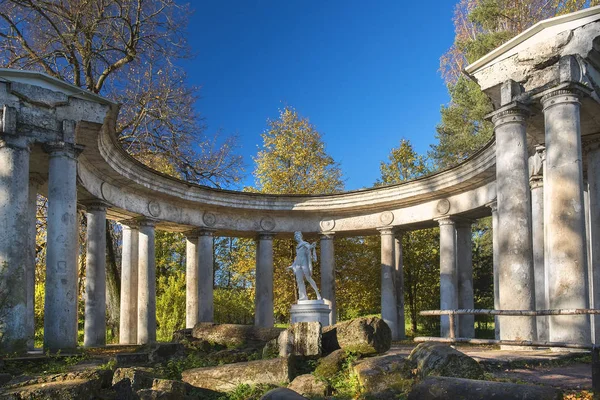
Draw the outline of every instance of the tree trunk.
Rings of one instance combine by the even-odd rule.
[[[120,314],[120,279],[120,271],[117,265],[117,260],[116,258],[113,227],[108,219],[106,222],[106,243],[107,249],[106,272],[107,286],[106,284],[107,314],[107,327],[111,332],[112,338],[118,338],[118,334]]]

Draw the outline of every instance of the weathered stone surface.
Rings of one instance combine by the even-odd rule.
[[[184,395],[186,394],[187,388],[186,384],[180,381],[173,380],[159,379],[154,379],[152,385],[152,390],[166,392],[170,392],[175,394]]]
[[[320,356],[322,351],[321,344],[321,324],[318,322],[299,322],[293,324],[284,331],[281,332],[278,338],[279,350],[280,357],[286,357],[290,355],[303,356]]]
[[[275,359],[254,361],[210,367],[191,369],[182,372],[182,380],[196,387],[220,391],[226,391],[231,390],[240,384],[280,384],[289,382],[292,375],[291,358],[277,358]]]
[[[305,374],[297,377],[292,381],[288,387],[288,389],[292,390],[303,396],[316,397],[324,397],[327,393],[328,388],[326,383],[315,376],[311,374]]]
[[[364,355],[383,353],[390,349],[391,343],[391,331],[388,325],[381,319],[377,317],[363,317],[336,324],[333,328],[327,329],[323,334],[323,345],[324,353],[328,353],[335,350],[336,342],[339,347],[348,351]]]
[[[435,343],[420,343],[410,354],[409,359],[415,363],[419,373],[422,377],[431,376],[439,376],[454,377],[472,379],[483,379],[483,370],[479,364],[472,358],[449,346]]]
[[[246,344],[254,342],[265,343],[273,339],[277,338],[282,330],[281,328],[263,328],[250,325],[224,324],[204,323],[198,323],[193,329],[192,336],[195,338],[230,347],[240,346]]]
[[[526,385],[498,382],[442,377],[429,377],[414,387],[407,398],[410,400],[438,400],[447,399],[460,400],[464,399],[473,400],[521,400],[532,399],[557,400],[562,398],[561,392],[556,389],[542,386]]]
[[[388,394],[393,398],[393,393],[406,391],[412,384],[413,374],[412,372],[415,366],[414,362],[401,355],[390,355],[385,356],[369,358],[355,365],[353,368],[356,375],[365,392],[373,395],[378,394]]]
[[[260,400],[301,400],[306,398],[299,394],[287,388],[276,388],[266,393]]]
[[[339,349],[324,357],[320,359],[318,364],[315,370],[315,375],[316,375],[325,379],[330,379],[334,377],[342,368],[347,356],[345,350]]]
[[[135,367],[130,368],[117,368],[114,373],[112,381],[112,384],[115,385],[124,379],[129,379],[131,383],[131,386],[134,391],[151,388],[154,380],[153,374],[151,370],[147,368]]]
[[[191,328],[187,328],[189,329],[183,329],[173,332],[172,342],[179,342],[192,338],[192,333],[193,329]]]
[[[169,359],[177,355],[183,355],[185,350],[184,346],[179,343],[156,343],[151,346],[149,353],[149,358],[151,362],[161,362]]]
[[[137,400],[138,398],[137,394],[133,390],[131,386],[131,382],[129,378],[124,378],[112,386],[112,393],[116,399],[121,400]]]
[[[144,364],[150,361],[149,353],[145,352],[141,352],[137,353],[124,353],[116,354],[115,356],[116,366],[129,366],[135,364]]]

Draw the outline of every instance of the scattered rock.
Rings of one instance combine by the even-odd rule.
[[[250,325],[225,324],[203,323],[197,323],[193,329],[192,334],[194,338],[208,341],[212,343],[221,344],[230,347],[238,347],[246,344],[259,343],[265,344],[269,341],[278,337],[283,328],[270,328],[258,327]]]
[[[254,361],[210,367],[191,369],[182,372],[182,380],[196,387],[220,391],[228,391],[233,389],[240,384],[279,384],[289,382],[292,375],[291,358],[277,358],[275,359]]]
[[[264,395],[260,400],[301,400],[306,398],[290,389],[284,388],[277,388],[271,390]]]
[[[416,366],[421,377],[434,376],[438,376],[453,377],[471,379],[483,379],[484,373],[483,369],[474,359],[455,349],[447,345],[429,342],[430,343],[422,343],[415,347],[409,356],[409,359],[416,363]]]
[[[322,351],[321,346],[321,324],[318,322],[301,322],[293,324],[285,330],[281,332],[278,338],[279,352],[279,357],[286,357],[290,355],[301,356],[321,356]]]
[[[320,359],[318,364],[314,372],[316,375],[325,379],[331,379],[341,371],[344,363],[347,357],[345,350],[339,349],[326,356],[326,357]]]
[[[410,400],[466,399],[473,400],[523,400],[532,399],[557,400],[562,398],[562,394],[559,390],[552,388],[540,386],[515,384],[511,383],[454,378],[442,377],[429,377],[414,387],[407,398]]]
[[[151,345],[149,351],[149,360],[152,362],[162,362],[170,359],[178,355],[180,356],[184,355],[185,347],[180,343],[156,343]]]
[[[381,319],[377,317],[364,317],[342,322],[341,322],[323,332],[323,345],[324,353],[329,353],[339,348],[363,355],[369,355],[383,353],[389,350],[391,346],[391,331],[387,324]]]
[[[114,394],[114,398],[117,400],[137,400],[138,398],[137,394],[133,390],[131,386],[131,382],[129,378],[124,378],[112,386],[112,390]]]
[[[159,391],[151,389],[142,389],[137,392],[138,398],[141,400],[180,400],[186,396],[170,392]]]
[[[124,379],[129,379],[131,386],[132,390],[137,392],[142,389],[148,389],[152,387],[154,379],[155,379],[153,375],[152,370],[148,368],[136,367],[129,368],[117,368],[114,373],[112,381],[113,386],[117,384]]]
[[[0,393],[1,399],[36,399],[41,400],[50,399],[55,400],[80,399],[94,399],[101,389],[108,387],[112,373],[109,371],[84,371],[75,373],[58,374],[42,377],[27,381],[23,381],[16,385],[5,387]]]
[[[183,396],[187,393],[187,387],[185,383],[180,381],[173,380],[159,379],[154,379],[152,385],[152,390],[165,392],[169,392]]]
[[[358,380],[365,392],[371,395],[377,395],[377,398],[396,398],[396,394],[406,392],[412,387],[413,379],[413,371],[415,364],[404,356],[400,355],[389,355],[387,356],[375,357],[366,359],[360,362],[353,367]]]
[[[292,390],[297,393],[304,396],[315,397],[324,397],[327,393],[328,388],[326,383],[319,379],[315,376],[311,374],[305,374],[297,377],[288,385],[288,389]]]
[[[174,332],[172,338],[172,342],[180,342],[186,340],[188,340],[192,338],[192,333],[193,329],[192,328],[188,328],[186,329],[182,329]]]

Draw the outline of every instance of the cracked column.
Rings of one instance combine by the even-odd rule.
[[[107,205],[102,202],[86,203],[87,225],[87,244],[85,290],[85,311],[84,334],[84,347],[91,347],[104,346],[106,343],[106,213]]]
[[[16,109],[4,106],[2,120],[2,130],[0,134],[0,205],[0,271],[0,291],[2,299],[8,302],[0,312],[6,312],[2,350],[9,352],[23,352],[27,350],[28,343],[32,338],[27,316],[28,303],[27,282],[27,258],[23,256],[23,252],[30,244],[28,223],[23,225],[23,221],[29,221],[28,215],[30,211],[28,206],[29,178],[29,165],[30,153],[29,142],[27,138],[17,136],[16,127]]]
[[[587,259],[583,194],[582,157],[580,119],[580,92],[575,89],[564,88],[550,91],[542,99],[545,126],[546,172],[547,177],[544,192],[544,207],[547,218],[545,222],[547,251],[546,252],[547,280],[550,309],[565,309],[588,308],[589,302],[587,280]],[[589,316],[549,316],[549,341],[589,344],[591,340]]]
[[[197,230],[186,232],[186,328],[193,328],[199,321],[199,282],[198,259],[198,238],[199,238]]]
[[[146,344],[156,342],[156,279],[155,256],[155,221],[147,219],[139,220],[139,233],[138,280],[138,310],[137,333],[137,344]]]
[[[331,306],[330,325],[335,325],[337,320],[336,315],[335,281],[335,265],[334,242],[334,233],[328,233],[326,234],[322,234],[320,240],[320,257],[321,279],[321,292],[322,298],[329,301]]]
[[[455,225],[456,229],[457,255],[457,274],[458,306],[459,309],[474,309],[473,275],[472,252],[472,223],[469,221],[457,221]],[[474,315],[461,315],[458,319],[458,335],[461,337],[472,338],[475,336],[474,323]]]
[[[120,221],[123,230],[122,247],[121,276],[120,320],[119,339],[120,344],[137,344],[138,302],[138,285],[139,229],[137,221]]]
[[[214,230],[198,230],[198,256],[199,298],[199,322],[213,322],[214,316],[213,293],[214,284],[213,271],[214,249],[214,240],[213,236]],[[272,279],[272,271],[271,276]]]
[[[543,310],[548,309],[548,305],[546,301],[546,293],[544,255],[545,250],[544,227],[543,180],[543,166],[545,155],[543,146],[538,146],[535,153],[529,160],[531,198],[532,210],[532,235],[535,291],[535,302],[536,310]],[[536,316],[537,341],[548,341],[548,316]]]
[[[78,322],[77,313],[78,287],[78,230],[76,176],[77,172],[77,157],[79,150],[73,143],[65,142],[58,142],[53,144],[46,145],[46,150],[49,154],[48,206],[47,219],[47,242],[44,323],[44,348],[52,351],[64,349],[73,349],[77,347]],[[74,121],[63,121],[63,134],[74,139],[75,125]]]
[[[392,228],[380,228],[381,245],[381,311],[382,319],[387,323],[391,330],[392,336],[392,340],[398,340],[399,336],[398,329],[398,319],[395,280],[394,282],[395,275],[394,271],[395,267],[394,248],[394,233]]]
[[[274,234],[270,233],[259,233],[256,242],[256,247],[255,302],[255,325],[262,327],[273,327],[274,323],[273,288],[273,242]]]
[[[589,226],[588,230],[589,234],[589,251],[590,255],[589,260],[589,276],[591,292],[591,308],[600,308],[600,140],[597,139],[592,142],[588,143],[586,147],[587,153],[587,170],[589,202]],[[600,344],[600,316],[592,316],[593,330],[594,335],[593,339],[595,344]]]
[[[498,235],[498,223],[497,202],[494,201],[486,205],[491,209],[492,215],[492,232],[493,264],[493,276],[494,298],[494,310],[500,310],[499,289],[499,275],[498,254],[499,250]],[[495,326],[495,339],[500,340],[500,319],[498,316],[494,316]]]
[[[507,310],[535,310],[534,277],[531,235],[531,205],[529,183],[527,145],[525,124],[526,120],[526,110],[517,103],[512,103],[495,112],[492,119],[496,138],[496,182],[498,218],[497,230],[498,254],[498,285],[500,309]],[[501,330],[500,337],[506,340],[533,340],[537,338],[535,317],[500,317]]]
[[[398,340],[402,340],[406,339],[405,328],[405,317],[404,294],[404,282],[403,259],[403,250],[402,243],[403,231],[395,231],[394,241],[395,245],[394,253],[395,257],[394,270],[394,277],[396,293],[398,330]]]
[[[447,310],[458,309],[458,277],[456,265],[457,259],[457,251],[455,221],[449,217],[445,217],[437,220],[440,228],[440,310]],[[448,316],[440,316],[440,337],[450,337],[450,328]],[[455,325],[454,329],[455,336],[458,336],[458,326]]]

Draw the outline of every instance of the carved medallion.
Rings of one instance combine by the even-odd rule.
[[[205,212],[202,218],[205,225],[211,227],[215,225],[216,223],[216,218],[215,214],[209,212]]]
[[[380,218],[379,216],[380,222],[384,225],[389,225],[393,222],[394,218],[394,214],[393,213],[389,211],[384,211],[386,212],[381,213]]]
[[[105,182],[103,182],[100,188],[101,194],[104,200],[109,201],[110,201],[112,194],[112,190],[109,184]]]
[[[267,231],[271,231],[275,228],[276,224],[272,217],[265,217],[260,221],[260,225],[263,230]]]
[[[320,226],[323,232],[324,231],[330,231],[334,229],[335,225],[335,220],[331,218],[327,218],[320,221]]]
[[[151,216],[156,217],[158,217],[160,214],[161,210],[160,205],[158,202],[154,201],[150,201],[148,205],[148,210]]]
[[[450,206],[450,202],[446,199],[441,199],[437,204],[436,208],[438,213],[443,215],[447,214],[450,210],[451,204]]]

